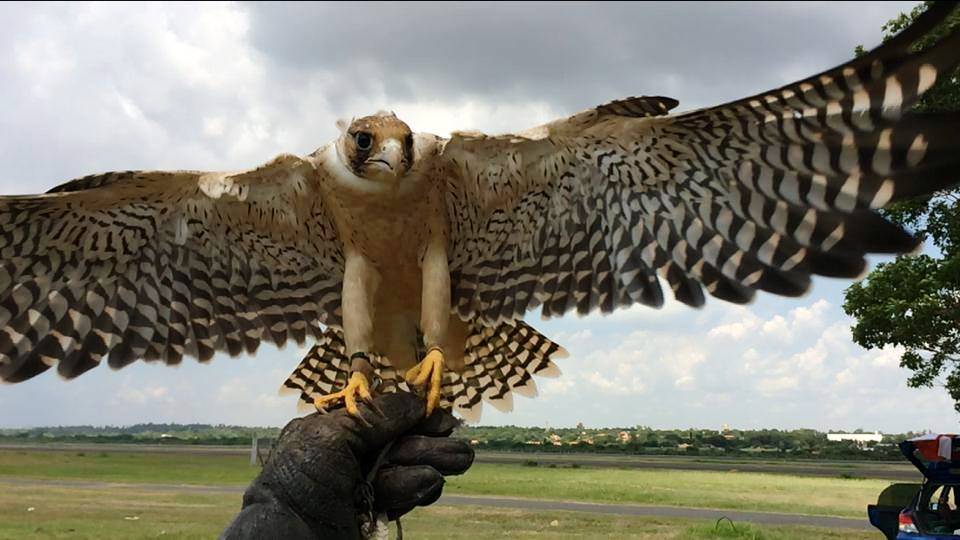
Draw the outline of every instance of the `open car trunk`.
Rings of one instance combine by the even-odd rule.
[[[901,442],[899,446],[901,453],[924,475],[924,482],[914,499],[908,506],[912,519],[920,534],[934,536],[938,538],[960,538],[960,437],[950,434],[943,435],[931,434]]]
[[[921,534],[960,538],[960,508],[958,508],[958,499],[960,499],[960,483],[942,483],[938,481],[925,482],[913,511],[913,520]]]
[[[900,483],[890,485],[879,495],[877,504],[868,506],[867,512],[870,523],[880,530],[888,540],[895,540],[899,530],[899,514],[905,509],[911,506],[921,489],[922,484],[916,483]]]

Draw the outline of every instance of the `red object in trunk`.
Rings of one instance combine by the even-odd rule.
[[[938,462],[947,459],[940,452],[942,444],[949,444],[951,455],[950,460],[960,462],[960,437],[953,434],[931,434],[913,439],[909,440],[918,450],[923,460],[930,462]],[[940,441],[947,438],[952,439],[948,441]]]

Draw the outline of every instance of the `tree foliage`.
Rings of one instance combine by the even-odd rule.
[[[900,360],[902,366],[913,371],[907,383],[913,387],[927,387],[943,384],[954,400],[956,410],[960,413],[960,185],[930,196],[899,202],[882,211],[887,218],[906,227],[934,248],[935,255],[899,256],[894,262],[879,264],[866,280],[847,288],[844,310],[856,319],[852,332],[854,341],[867,349],[895,345],[905,348]],[[960,71],[951,76],[941,78],[913,109],[917,112],[960,112]],[[886,23],[882,28],[886,40],[904,29],[928,6],[929,2]],[[960,24],[960,14],[955,11],[946,22],[915,46],[920,50],[930,46]]]
[[[780,430],[776,429],[707,429],[697,428],[675,429],[655,429],[645,426],[593,428],[580,427],[459,426],[452,435],[468,440],[476,450],[561,454],[582,453],[630,455],[667,455],[772,459],[849,460],[902,460],[895,443],[917,436],[921,433],[884,434],[881,444],[869,443],[860,445],[851,441],[829,441],[827,433],[809,429]],[[193,424],[140,424],[128,427],[106,426],[66,426],[17,429],[0,429],[0,444],[80,443],[85,444],[209,445],[250,447],[252,436],[259,437],[261,450],[269,448],[270,440],[278,437],[281,428]],[[531,454],[529,464],[537,465],[536,456]]]

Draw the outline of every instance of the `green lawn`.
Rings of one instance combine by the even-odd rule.
[[[88,489],[5,485],[0,495],[0,539],[42,538],[97,538],[110,539],[143,538],[215,538],[240,508],[241,495],[179,494],[175,492],[158,492],[133,489]]]
[[[573,539],[678,539],[689,540],[712,539],[777,540],[831,540],[835,539],[874,540],[880,534],[867,531],[834,531],[811,527],[781,526],[757,526],[741,523],[734,524],[735,531],[727,521],[719,525],[712,521],[666,518],[598,515],[570,512],[533,511],[467,507],[436,506],[417,510],[402,520],[406,537],[438,540],[449,539],[498,538]]]
[[[550,499],[746,510],[849,517],[864,517],[867,504],[876,502],[877,495],[891,482],[880,480],[829,478],[734,472],[549,468],[506,465],[476,464],[462,477],[449,479],[444,493],[511,496]]]
[[[76,451],[38,451],[0,450],[0,478],[23,478],[124,483],[130,486],[112,489],[5,484],[0,496],[0,538],[214,538],[239,510],[240,494],[209,494],[147,489],[136,484],[246,485],[257,473],[244,456]],[[599,502],[607,502],[782,512],[862,518],[867,504],[890,482],[884,481],[729,472],[534,467],[533,466],[478,464],[461,477],[450,478],[444,493]],[[762,527],[739,523],[735,532],[728,524],[685,519],[612,516],[581,513],[466,507],[436,506],[416,511],[403,520],[407,537],[432,539],[463,538],[628,538],[705,539],[709,538],[780,539],[876,538],[872,532],[838,531],[804,527]]]
[[[240,494],[179,494],[174,491],[146,491],[135,487],[114,489],[63,488],[44,486],[8,486],[0,492],[0,539],[42,538],[101,539],[107,540],[168,538],[187,539],[215,538],[240,508]],[[756,540],[845,539],[875,539],[877,535],[868,531],[837,531],[808,527],[760,527],[738,522],[736,533],[726,521],[718,527],[715,523],[698,520],[597,515],[582,513],[442,506],[414,510],[402,521],[406,538],[427,539],[486,539],[503,538],[572,539],[686,539],[692,540],[728,538]]]
[[[450,478],[444,492],[449,494],[486,495],[595,502],[605,502],[747,510],[863,518],[866,508],[890,482],[881,480],[848,479],[733,472],[531,467],[516,465],[481,464],[476,464],[463,476]],[[255,476],[257,469],[249,466],[246,457],[187,454],[0,450],[0,478],[9,477],[83,480],[128,483],[164,483],[210,485],[246,485]]]
[[[213,485],[244,485],[254,478],[259,469],[249,466],[249,458],[244,456],[191,454],[141,453],[85,451],[44,451],[0,449],[0,478],[12,476],[27,478],[68,479],[114,482],[170,483]]]

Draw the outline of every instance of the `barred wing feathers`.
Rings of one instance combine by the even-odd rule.
[[[240,173],[164,172],[131,171],[90,176],[61,185],[45,195],[0,197],[0,379],[11,382],[23,381],[55,365],[62,376],[72,378],[108,359],[109,366],[119,368],[141,358],[176,364],[186,355],[207,361],[219,350],[235,355],[256,350],[261,340],[281,345],[289,339],[302,343],[307,336],[320,337],[320,323],[339,324],[342,257],[335,230],[318,191],[319,175],[311,163],[291,155],[282,155],[261,167]]]
[[[805,293],[812,274],[856,278],[864,269],[866,252],[905,252],[917,248],[917,240],[871,211],[901,198],[935,191],[960,180],[960,118],[957,114],[905,112],[940,78],[950,75],[960,61],[960,33],[956,30],[919,54],[910,49],[953,10],[954,5],[933,5],[914,25],[865,56],[800,82],[727,104],[674,116],[663,115],[677,102],[663,98],[629,98],[515,135],[454,134],[439,157],[448,182],[448,209],[452,230],[453,307],[466,320],[476,317],[488,325],[519,318],[528,310],[541,305],[543,317],[600,309],[604,313],[635,302],[658,307],[664,301],[657,274],[665,280],[678,300],[694,307],[704,304],[703,288],[711,295],[735,303],[749,302],[757,289],[791,297]]]

